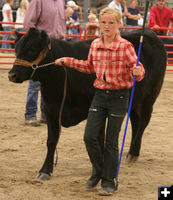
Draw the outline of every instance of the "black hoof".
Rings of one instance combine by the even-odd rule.
[[[45,180],[50,180],[51,176],[49,174],[43,173],[42,172],[40,173],[36,176],[36,179],[44,181]]]
[[[135,163],[138,159],[139,156],[134,156],[130,154],[127,154],[126,158],[126,162],[129,163]]]

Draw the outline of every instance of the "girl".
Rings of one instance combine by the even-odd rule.
[[[86,184],[87,188],[92,188],[96,186],[101,179],[101,188],[99,191],[99,195],[112,195],[117,189],[117,185],[116,174],[118,162],[118,142],[119,132],[124,118],[128,108],[129,90],[133,84],[133,76],[136,75],[136,80],[139,81],[143,79],[145,71],[141,62],[137,68],[136,64],[137,58],[133,45],[128,41],[122,38],[119,33],[119,28],[121,24],[121,14],[116,8],[105,8],[100,12],[99,21],[101,30],[103,34],[100,38],[95,39],[92,43],[89,51],[88,60],[85,61],[67,57],[62,58],[55,60],[55,64],[61,66],[63,61],[66,66],[73,68],[85,73],[96,73],[96,79],[93,86],[96,88],[94,97],[89,111],[88,118],[84,135],[84,139],[87,151],[93,168],[91,177],[89,179]],[[106,135],[104,145],[99,142],[100,133],[101,133],[105,126],[106,118],[107,120]]]
[[[126,18],[126,26],[129,27],[138,27],[138,20],[140,20],[141,16],[141,15],[138,9],[137,8],[138,4],[137,0],[131,0],[130,3],[130,7],[128,8],[128,12]],[[135,29],[126,29],[127,32],[133,31]]]

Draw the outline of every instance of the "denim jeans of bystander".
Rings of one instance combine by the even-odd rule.
[[[11,44],[9,43],[2,43],[2,44],[1,48],[8,49],[12,48],[11,47]],[[3,39],[1,40],[8,41],[6,40],[11,40],[11,34],[6,34],[6,32],[3,36]],[[6,31],[12,31],[11,26],[6,26],[8,27],[3,27],[3,30]]]
[[[37,106],[38,96],[40,89],[40,82],[38,81],[34,81],[30,80],[29,83],[27,99],[25,115],[25,120],[29,120],[33,118],[35,118],[36,120]],[[41,97],[40,107],[41,111],[41,118],[44,119],[45,119],[45,117],[43,105],[43,98]]]

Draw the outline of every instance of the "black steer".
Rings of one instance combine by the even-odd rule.
[[[167,58],[163,43],[151,30],[146,29],[145,32],[140,61],[143,63],[146,71],[145,78],[140,82],[136,83],[133,103],[130,118],[132,126],[132,137],[129,152],[127,157],[129,161],[135,161],[140,152],[141,142],[143,133],[150,120],[153,108],[153,105],[160,92],[164,78]],[[33,71],[32,65],[37,64],[41,65],[53,62],[58,58],[67,56],[86,60],[91,42],[92,41],[81,41],[74,43],[56,39],[49,38],[45,32],[40,32],[32,27],[26,35],[22,36],[18,33],[17,36],[15,48],[17,59],[14,65],[8,75],[10,81],[17,83],[21,83],[26,80],[30,79]],[[60,108],[63,98],[64,88],[65,70],[61,67],[55,66],[53,63],[52,65],[36,69],[31,79],[36,81],[36,80],[41,82],[41,91],[45,104],[45,111],[48,129],[47,150],[47,155],[43,165],[39,172],[39,178],[44,179],[50,176],[53,171],[53,165],[54,155],[59,136],[60,127],[58,122],[60,115]],[[70,68],[66,68],[67,72],[67,88],[66,97],[61,118],[62,126],[67,127],[73,126],[86,119],[88,112],[94,93],[93,81],[95,80],[95,74],[84,74]],[[138,49],[139,41],[141,30],[136,31],[128,34],[124,33],[122,36],[134,44],[136,52]]]

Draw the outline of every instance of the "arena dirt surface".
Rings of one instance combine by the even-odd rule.
[[[46,149],[47,129],[45,124],[38,127],[29,127],[24,125],[24,114],[28,82],[21,84],[17,84],[9,82],[7,76],[7,71],[0,70],[0,200],[106,200],[154,200],[158,198],[158,185],[169,185],[173,184],[173,125],[172,121],[173,117],[173,72],[167,72],[165,78],[164,84],[160,95],[156,102],[150,123],[144,133],[141,154],[137,162],[132,164],[126,163],[125,158],[129,148],[131,133],[131,129],[129,124],[119,176],[119,190],[111,197],[102,197],[98,195],[97,191],[100,187],[100,183],[95,189],[90,191],[85,188],[85,182],[90,175],[90,165],[83,141],[83,134],[86,121],[81,122],[78,126],[67,128],[62,128],[62,132],[58,146],[58,164],[55,168],[51,180],[43,182],[34,179],[42,165],[46,154]],[[122,128],[120,140],[120,148],[124,131],[124,123]]]

